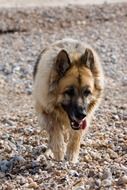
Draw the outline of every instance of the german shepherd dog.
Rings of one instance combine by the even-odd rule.
[[[103,91],[103,74],[101,65],[97,54],[91,47],[76,40],[68,39],[63,39],[51,45],[42,51],[38,59],[34,69],[34,84],[33,93],[35,101],[35,106],[38,116],[39,125],[48,132],[49,136],[49,147],[53,154],[55,159],[59,161],[65,158],[69,161],[73,162],[77,162],[78,158],[81,140],[83,136],[86,132],[90,123],[93,114],[95,110],[98,106],[102,97]]]

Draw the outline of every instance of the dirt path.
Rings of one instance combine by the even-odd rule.
[[[86,6],[73,6],[57,8],[54,7],[50,8],[20,9],[1,9],[0,12],[0,73],[0,190],[25,190],[29,189],[50,190],[127,190],[127,184],[127,100],[127,42],[127,4],[114,5]],[[36,116],[34,112],[32,97],[32,74],[34,65],[41,49],[48,44],[64,37],[70,37],[78,39],[91,44],[98,52],[101,58],[105,74],[105,94],[102,105],[96,113],[92,126],[81,147],[79,163],[74,165],[64,162],[58,163],[51,159],[47,159],[44,152],[47,148],[47,135],[38,128]]]

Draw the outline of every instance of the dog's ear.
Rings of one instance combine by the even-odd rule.
[[[84,53],[84,55],[83,53],[80,59],[80,63],[82,66],[86,66],[87,67],[92,71],[94,68],[95,64],[94,55],[92,50],[88,48],[87,47]]]
[[[65,50],[62,50],[58,53],[55,66],[57,68],[55,68],[57,72],[60,76],[63,76],[67,70],[68,70],[71,65],[71,64],[68,54]]]

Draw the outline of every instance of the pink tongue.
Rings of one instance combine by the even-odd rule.
[[[81,120],[80,127],[81,129],[85,129],[87,125],[87,123],[85,119],[82,121]]]

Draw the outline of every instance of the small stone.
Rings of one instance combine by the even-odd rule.
[[[112,115],[112,119],[117,120],[119,120],[119,116],[117,115]]]
[[[11,149],[11,150],[15,150],[15,152],[17,148],[15,144],[9,141],[8,144]]]
[[[72,189],[73,190],[84,190],[84,181],[82,179],[80,180],[75,184],[74,185]]]
[[[20,185],[22,185],[26,184],[26,178],[21,176],[17,176],[17,180],[18,180]]]
[[[92,169],[90,169],[88,175],[88,177],[92,177],[95,176],[95,171]]]
[[[77,22],[78,25],[81,25],[81,21],[79,19]]]
[[[118,183],[119,185],[123,185],[127,184],[127,175],[124,175],[119,178]]]
[[[93,158],[89,155],[85,155],[84,158],[85,163],[86,162],[90,162],[92,159]]]
[[[109,153],[111,159],[113,159],[118,158],[118,154],[114,151],[112,149],[108,148],[107,152]]]
[[[0,160],[0,170],[3,172],[7,172],[11,169],[12,165],[10,161],[6,160],[2,160],[1,162]]]
[[[33,182],[30,183],[28,187],[31,188],[35,189],[38,188],[38,184],[37,183],[33,181]]]
[[[22,164],[26,161],[25,160],[22,156],[17,156],[17,155],[13,157],[12,158],[10,161],[12,164]]]
[[[79,177],[79,173],[78,172],[74,170],[70,170],[69,174],[74,177]]]
[[[25,184],[21,186],[25,189],[29,187],[29,185],[30,184],[26,183]]]
[[[0,149],[4,148],[4,141],[2,140],[0,140]]]
[[[11,153],[12,150],[10,146],[6,144],[5,148],[5,152],[10,153]]]
[[[96,160],[100,160],[101,158],[102,157],[98,154],[100,153],[95,152],[91,152],[91,157]]]
[[[103,181],[105,179],[112,179],[112,173],[110,169],[111,168],[107,168],[108,169],[105,169],[102,177]]]
[[[112,184],[112,180],[110,179],[106,179],[102,181],[102,186],[105,187],[110,187]]]
[[[101,180],[99,179],[98,178],[95,182],[98,187],[102,186],[101,185]]]
[[[84,190],[84,186],[79,186],[81,187],[77,187],[72,190]]]
[[[86,23],[85,19],[84,21],[83,19],[82,24],[85,25]]]
[[[30,177],[27,178],[27,179],[29,183],[33,183],[33,179]]]
[[[13,190],[14,188],[13,184],[6,183],[6,190]]]
[[[46,159],[45,155],[41,154],[43,155],[39,155],[37,158],[37,161],[40,162],[45,162],[46,160]]]
[[[1,172],[0,173],[0,178],[1,178],[5,177],[5,173]]]

